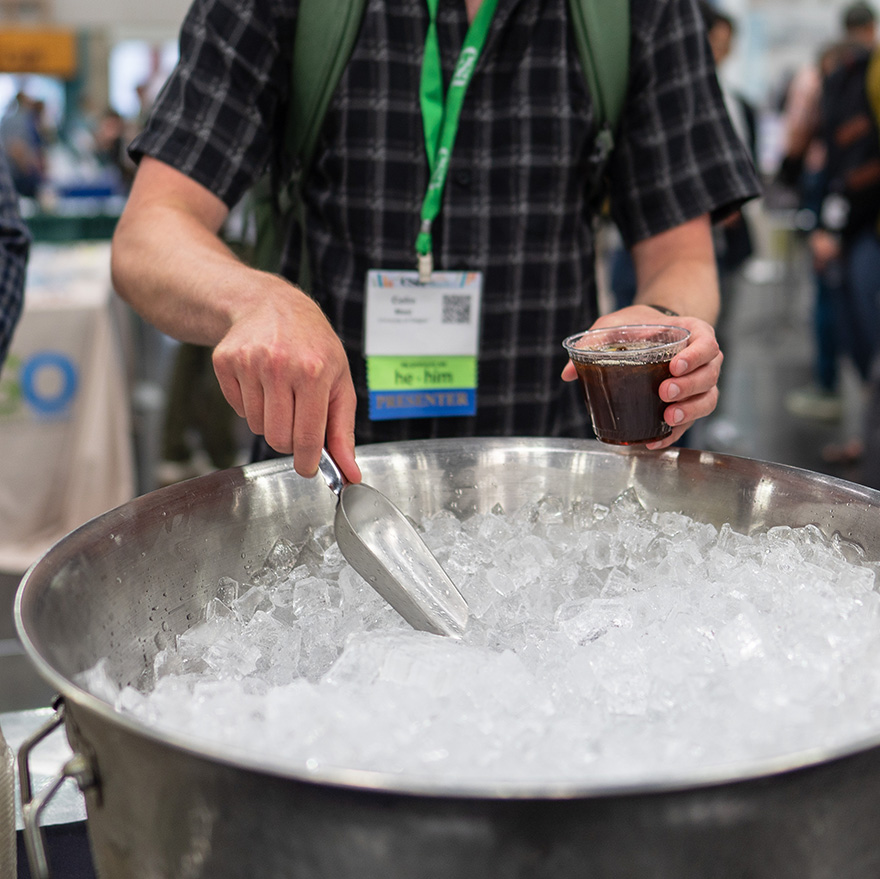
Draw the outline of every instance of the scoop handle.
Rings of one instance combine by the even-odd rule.
[[[335,462],[326,450],[322,448],[321,458],[319,464],[319,470],[326,482],[329,488],[339,497],[345,484],[344,477]]]

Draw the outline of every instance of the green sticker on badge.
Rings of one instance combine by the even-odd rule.
[[[434,356],[412,357],[375,356],[367,358],[368,386],[371,390],[411,390],[465,388],[476,388],[477,368],[477,358],[466,356]]]

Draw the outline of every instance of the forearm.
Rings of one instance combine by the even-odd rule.
[[[698,318],[714,325],[720,309],[720,297],[716,265],[709,221],[707,217],[703,217],[633,246],[633,258],[636,269],[638,292],[634,304],[655,304],[671,309],[683,316]]]
[[[287,317],[296,319],[296,310],[310,311],[315,307],[309,298],[282,277],[254,270],[241,262],[217,236],[229,213],[225,204],[214,194],[175,169],[155,159],[143,157],[127,203],[114,235],[111,266],[114,288],[143,318],[175,339],[214,347],[225,337],[233,325],[256,312],[284,311]]]
[[[182,341],[211,346],[216,345],[229,329],[238,313],[262,283],[285,284],[281,279],[262,276],[242,263],[201,220],[173,205],[144,203],[136,212],[125,212],[119,222],[113,239],[112,270],[114,288],[144,319],[169,335]]]

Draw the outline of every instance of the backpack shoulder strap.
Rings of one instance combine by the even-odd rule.
[[[299,0],[299,4],[291,67],[291,86],[285,142],[288,156],[292,156],[301,169],[307,169],[310,164],[323,120],[342,73],[349,60],[360,26],[367,0]]]
[[[267,271],[280,271],[281,250],[293,225],[303,223],[303,207],[300,190],[302,180],[309,170],[323,121],[335,89],[352,52],[367,0],[300,0],[291,61],[291,73],[284,141],[279,163],[255,185],[251,194],[252,210],[256,232],[251,263]],[[309,283],[309,270],[303,237],[298,282],[306,288]]]
[[[624,102],[628,83],[630,40],[629,0],[569,0],[576,46],[593,100],[599,129],[613,139],[607,145],[610,151]]]

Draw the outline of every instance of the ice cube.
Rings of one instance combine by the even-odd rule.
[[[232,604],[232,609],[240,621],[245,623],[249,621],[257,611],[270,612],[273,606],[272,598],[265,590],[257,586],[252,586],[242,593]]]
[[[285,576],[296,566],[300,551],[291,541],[285,538],[279,538],[272,547],[259,571],[251,578],[251,582],[255,585],[266,587],[270,586]]]

